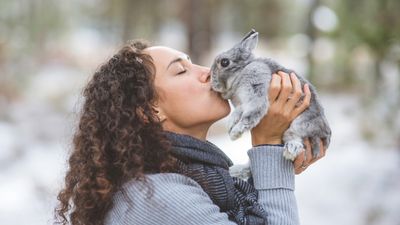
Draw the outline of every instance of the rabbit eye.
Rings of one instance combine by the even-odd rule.
[[[225,58],[221,59],[221,62],[220,63],[222,67],[227,67],[228,66],[230,62],[229,59]]]

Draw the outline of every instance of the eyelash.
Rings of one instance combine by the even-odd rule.
[[[178,73],[178,75],[184,74],[187,70],[186,69]]]

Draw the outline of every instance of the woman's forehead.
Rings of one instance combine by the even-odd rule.
[[[155,62],[159,62],[163,64],[168,63],[172,60],[176,59],[177,58],[181,58],[186,59],[188,56],[184,53],[174,49],[164,46],[153,46],[145,49],[144,52],[148,53],[153,59]]]

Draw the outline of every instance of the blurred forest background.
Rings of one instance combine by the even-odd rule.
[[[302,224],[400,225],[400,55],[400,0],[176,0],[68,0],[0,0],[0,224],[52,224],[52,209],[56,203],[55,195],[62,184],[66,160],[70,147],[70,138],[78,118],[81,89],[99,65],[110,57],[127,40],[138,38],[148,39],[155,44],[166,45],[188,53],[194,63],[210,66],[214,56],[235,43],[253,27],[258,31],[260,39],[256,54],[276,59],[280,63],[306,77],[317,87],[333,130],[332,144],[326,157],[297,178],[297,194]],[[246,149],[236,150],[238,144],[227,140],[225,121],[221,120],[210,133],[210,140],[214,141],[237,163],[243,163],[247,160]],[[238,141],[249,148],[248,136]]]

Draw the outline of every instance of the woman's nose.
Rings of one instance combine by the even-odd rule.
[[[199,71],[200,77],[199,75],[200,80],[202,83],[206,83],[209,82],[210,78],[209,80],[211,74],[210,73],[210,68],[206,67],[198,66],[199,67]]]

